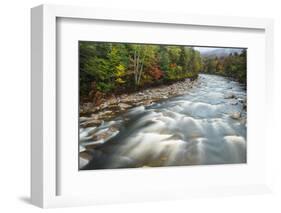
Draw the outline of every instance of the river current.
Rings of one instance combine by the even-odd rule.
[[[147,167],[170,166],[197,165],[224,164],[229,164],[246,163],[246,116],[246,91],[243,85],[224,77],[213,75],[200,74],[196,85],[190,89],[183,95],[163,100],[146,107],[142,106],[129,109],[128,111],[106,122],[97,127],[80,128],[80,156],[82,152],[87,153],[87,158],[80,158],[80,169],[103,169],[124,168]],[[109,136],[107,138],[93,137],[105,133]]]

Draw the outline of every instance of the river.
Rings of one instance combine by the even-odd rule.
[[[190,89],[183,95],[166,99],[146,107],[141,106],[130,109],[126,112],[106,122],[97,127],[80,128],[80,169],[103,169],[149,167],[195,165],[228,164],[246,163],[246,139],[247,127],[246,120],[247,116],[246,111],[246,91],[243,85],[224,77],[213,75],[199,74],[197,85]],[[106,135],[106,137],[98,137],[101,135]]]

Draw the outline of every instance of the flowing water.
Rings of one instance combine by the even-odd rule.
[[[97,127],[80,128],[80,156],[87,154],[86,158],[80,158],[80,169],[87,169],[125,168],[140,167],[171,166],[241,163],[246,163],[246,91],[244,87],[236,82],[220,76],[200,74],[198,79],[198,83],[184,95],[170,98],[146,107],[142,106],[133,108],[119,116]],[[106,135],[106,137],[97,137],[100,135]]]

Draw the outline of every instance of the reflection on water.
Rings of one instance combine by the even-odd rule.
[[[244,88],[236,82],[232,81],[223,77],[212,75],[200,75],[197,86],[191,89],[184,95],[168,99],[146,107],[138,107],[130,109],[125,113],[108,122],[104,122],[101,126],[85,128],[80,127],[80,156],[85,157],[80,159],[80,169],[128,168],[134,167],[165,166],[192,165],[242,163],[246,163],[246,92]]]

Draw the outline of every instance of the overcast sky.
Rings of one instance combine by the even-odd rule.
[[[209,52],[219,49],[224,49],[233,50],[237,50],[238,52],[242,50],[241,48],[222,48],[224,47],[219,48],[207,47],[194,47],[194,49],[200,51],[198,52],[205,53]]]
[[[204,53],[212,51],[217,49],[221,49],[222,48],[218,48],[206,47],[194,47],[194,49],[199,51],[200,52]]]

